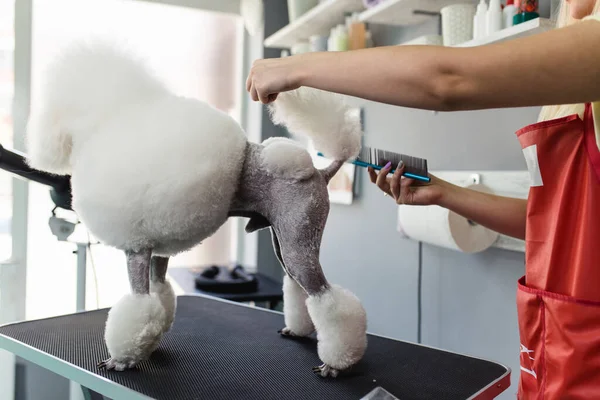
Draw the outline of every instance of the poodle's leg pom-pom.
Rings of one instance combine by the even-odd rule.
[[[307,336],[314,332],[314,326],[308,311],[306,301],[308,296],[304,290],[289,276],[285,275],[283,284],[284,302],[283,308],[286,327],[279,332],[284,336]]]
[[[128,294],[113,306],[108,315],[105,332],[105,341],[111,357],[99,363],[98,367],[120,371],[134,367],[142,361],[146,360],[157,347],[161,339],[167,315],[158,294]]]
[[[318,343],[318,354],[324,364],[314,368],[314,372],[324,377],[330,376],[335,377],[338,373],[351,367],[361,360],[367,347],[367,320],[366,313],[360,301],[352,292],[337,285],[332,285],[329,289],[308,298],[307,303],[309,313],[316,328]]]
[[[163,321],[163,332],[168,332],[171,328],[173,324],[175,318],[177,303],[177,299],[174,291],[169,281],[165,280],[164,282],[156,281],[150,281],[150,292],[157,294],[165,310],[166,315]]]

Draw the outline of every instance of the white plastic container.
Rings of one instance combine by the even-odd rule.
[[[328,37],[326,36],[316,35],[312,35],[309,39],[310,47],[310,51],[314,52],[318,52],[327,51],[328,43]]]
[[[473,38],[473,24],[476,8],[474,4],[452,4],[441,9],[442,21],[442,33],[444,46],[452,46],[460,44],[470,40]]]
[[[503,26],[503,14],[501,5],[500,0],[490,0],[490,1],[487,13],[487,36],[495,32],[502,30]]]
[[[480,0],[480,2],[477,6],[476,13],[474,17],[473,28],[474,29],[473,34],[473,39],[479,39],[485,37],[487,34],[487,13],[488,9],[487,4],[484,0]]]
[[[503,29],[505,29],[513,26],[514,25],[513,20],[514,14],[515,16],[518,10],[514,3],[514,0],[507,0],[507,5],[504,7],[503,12]]]
[[[338,31],[337,42],[338,40],[337,49],[339,51],[344,51],[348,50],[348,46],[349,40],[348,31],[345,25],[341,24],[337,27]]]
[[[366,48],[370,48],[374,47],[374,42],[373,40],[371,31],[367,30],[365,33],[365,44]]]
[[[330,29],[330,34],[327,41],[327,51],[336,51],[337,49],[337,29],[338,28],[334,27]]]

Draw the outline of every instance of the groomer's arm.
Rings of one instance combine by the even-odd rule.
[[[597,77],[600,60],[600,24],[595,21],[586,21],[568,27],[492,45],[467,48],[456,48],[432,46],[390,46],[353,51],[308,53],[283,58],[259,60],[255,63],[248,77],[247,88],[254,100],[268,103],[275,100],[278,93],[302,86],[312,87],[405,107],[446,111],[578,103],[594,101],[600,98],[600,81]]]
[[[369,175],[372,182],[376,184],[378,188],[393,198],[397,204],[403,204],[417,207],[421,206],[436,205],[446,208],[462,216],[499,233],[521,239],[525,239],[525,231],[527,200],[505,197],[481,192],[458,186],[430,174],[431,181],[427,184],[418,183],[413,179],[401,177],[405,168],[399,165],[394,174],[389,175],[391,167],[388,163],[380,172],[375,172],[372,168],[368,168]]]
[[[527,200],[500,196],[481,192],[444,182],[445,189],[438,202],[439,206],[446,208],[458,214],[479,224],[502,234],[520,239],[525,239],[526,216]]]

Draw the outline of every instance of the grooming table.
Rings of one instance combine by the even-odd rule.
[[[175,325],[165,336],[150,360],[142,363],[136,369],[122,372],[98,370],[95,363],[109,356],[103,340],[104,325],[107,314],[106,309],[0,326],[0,347],[42,367],[52,371],[113,400],[128,399],[248,399],[252,400],[285,399],[322,399],[359,400],[379,386],[401,400],[415,399],[460,400],[471,398],[490,399],[502,392],[510,385],[510,369],[496,363],[373,335],[369,335],[369,345],[364,359],[350,371],[334,379],[323,379],[313,374],[311,368],[320,364],[314,338],[295,339],[280,337],[277,333],[284,323],[281,313],[203,296],[179,296]]]

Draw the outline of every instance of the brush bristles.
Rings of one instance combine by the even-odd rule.
[[[388,162],[392,162],[392,169],[396,168],[400,161],[404,162],[405,168],[405,172],[425,177],[428,176],[427,160],[420,158],[373,148],[367,147],[363,147],[355,160],[384,167]]]

